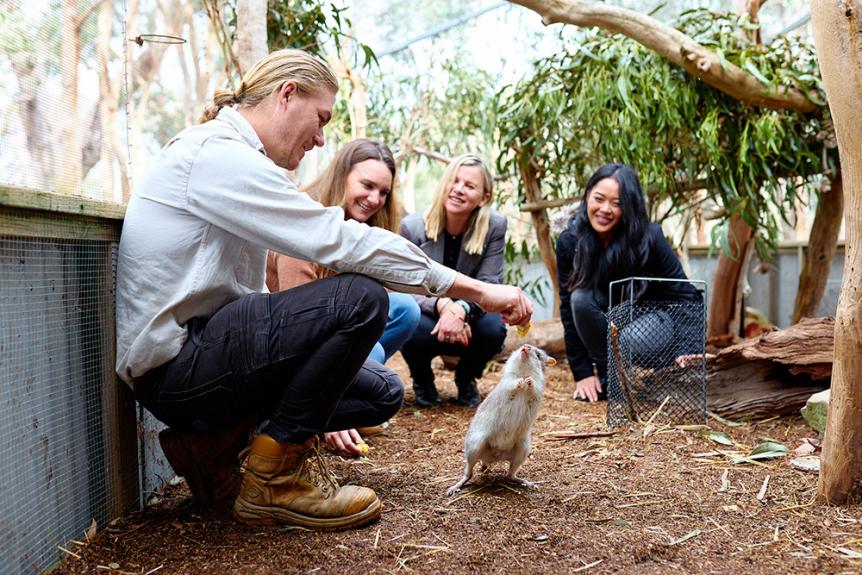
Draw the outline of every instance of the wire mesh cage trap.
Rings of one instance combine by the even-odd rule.
[[[706,416],[705,356],[705,314],[706,286],[704,281],[638,277],[611,282],[609,298],[607,345],[608,353],[607,386],[608,403],[607,419],[609,427],[617,427],[632,422],[649,420],[660,423],[704,423]],[[661,293],[677,293],[685,297],[656,299],[637,297],[655,282],[663,282],[662,289],[651,291]]]

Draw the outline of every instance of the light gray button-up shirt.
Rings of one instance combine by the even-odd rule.
[[[187,337],[186,323],[193,318],[207,318],[226,304],[242,296],[264,290],[266,251],[270,249],[293,257],[315,261],[338,272],[363,273],[398,291],[444,295],[454,282],[455,272],[431,260],[417,247],[396,234],[345,218],[342,208],[326,208],[298,190],[282,170],[268,158],[254,129],[234,108],[223,108],[215,120],[185,129],[167,144],[136,188],[127,208],[119,249],[117,276],[117,374],[133,387],[135,379],[177,356]]]

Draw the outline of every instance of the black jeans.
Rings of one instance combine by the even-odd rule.
[[[263,431],[280,442],[299,443],[317,433],[378,424],[392,417],[402,405],[403,385],[394,372],[366,358],[387,322],[388,295],[379,283],[362,275],[342,274],[277,293],[247,295],[222,307],[209,320],[193,320],[189,325],[189,336],[177,358],[145,374],[138,400],[160,420],[172,427],[199,430],[225,428],[251,416],[270,420]]]
[[[414,384],[425,386],[433,384],[434,378],[431,361],[436,355],[461,356],[455,371],[455,380],[457,384],[465,384],[481,376],[486,365],[502,348],[506,335],[506,327],[498,313],[486,313],[471,322],[472,337],[467,347],[454,343],[442,343],[431,333],[438,320],[423,311],[418,325],[411,338],[402,348],[401,352],[409,368]]]
[[[577,288],[571,292],[570,301],[575,328],[588,353],[590,359],[598,369],[603,385],[607,368],[607,320],[606,313],[608,306],[607,294],[601,291],[587,288]]]

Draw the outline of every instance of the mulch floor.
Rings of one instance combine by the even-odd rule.
[[[381,435],[369,438],[370,457],[352,460],[328,454],[330,467],[344,483],[352,482],[374,488],[386,506],[380,520],[365,528],[342,532],[312,532],[288,527],[248,528],[236,523],[228,512],[194,508],[184,483],[168,488],[158,502],[102,528],[94,539],[67,545],[73,553],[55,572],[59,574],[334,573],[358,574],[387,573],[590,573],[688,574],[861,573],[862,565],[862,508],[814,505],[817,475],[789,467],[791,456],[733,463],[767,438],[793,449],[816,434],[799,416],[749,422],[734,426],[709,418],[707,428],[636,424],[610,436],[583,436],[605,431],[605,403],[589,404],[572,400],[573,383],[564,362],[548,372],[544,405],[533,429],[533,451],[519,475],[540,485],[536,491],[503,482],[504,465],[479,474],[460,493],[448,498],[445,490],[459,478],[463,464],[463,436],[473,411],[450,403],[434,410],[415,410],[409,384],[404,407]],[[438,387],[445,399],[456,393],[450,372],[438,368]],[[500,367],[493,365],[479,386],[486,394],[500,378]],[[721,445],[708,437],[708,431],[724,432],[733,445]],[[389,363],[409,382],[404,363],[398,355]]]

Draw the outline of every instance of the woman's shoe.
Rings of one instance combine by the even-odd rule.
[[[474,408],[479,406],[482,399],[474,380],[471,380],[465,383],[457,383],[458,393],[457,403],[463,406]]]
[[[414,402],[417,407],[424,408],[436,407],[442,405],[442,401],[433,383],[424,385],[414,382],[413,387],[415,398]]]

